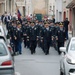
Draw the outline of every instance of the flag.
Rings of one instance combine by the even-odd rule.
[[[16,5],[17,15],[18,19],[21,19],[21,14],[18,8],[17,3]]]
[[[21,14],[19,10],[19,8],[17,11],[18,19],[21,19]]]
[[[17,3],[16,5],[17,15],[18,19],[20,22],[21,23],[22,23],[21,16],[21,14],[18,8]]]

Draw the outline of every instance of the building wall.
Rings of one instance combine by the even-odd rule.
[[[33,14],[32,4],[32,0],[26,0],[26,15],[29,15]]]
[[[20,11],[22,15],[22,16],[27,15],[33,14],[36,13],[40,13],[44,15],[47,15],[48,13],[48,0],[4,0],[4,2],[3,6],[2,4],[0,4],[1,8],[0,6],[1,11],[0,12],[3,13],[6,11],[8,12],[6,13],[11,13],[12,14],[16,13],[16,5],[15,4],[17,4],[17,6],[18,6]],[[0,2],[3,1],[3,0],[0,0]],[[25,7],[25,10],[24,9]],[[24,13],[25,12],[25,15]]]
[[[63,17],[62,13],[63,9],[62,10],[63,6],[62,8],[63,4],[62,6],[62,0],[55,0],[55,7],[56,5],[55,12],[55,16],[56,22],[59,21],[59,22],[63,21]]]
[[[65,20],[65,18],[68,18],[70,21],[70,10],[65,7],[69,4],[67,3],[70,3],[71,0],[63,0],[63,13],[64,16],[64,12],[66,15],[64,17],[63,15],[63,20]]]
[[[69,16],[70,26],[69,24],[70,27],[68,28],[73,28],[71,30],[74,37],[75,35],[75,6],[74,8],[75,4],[75,0],[67,0],[69,1],[65,0],[68,2],[66,2],[66,6],[69,6],[67,10],[69,10],[69,14],[68,18]]]
[[[2,15],[4,13],[5,9],[5,0],[0,0],[0,15]]]
[[[32,0],[33,7],[32,5],[33,9],[33,13],[36,13],[34,14],[38,13],[45,14],[43,15],[47,14],[46,3],[45,5],[45,0]],[[47,3],[47,0],[46,1]]]
[[[55,0],[49,0],[48,5],[48,15],[51,20],[53,15],[54,17],[55,15]]]
[[[68,19],[70,23],[69,24],[69,30],[72,30],[72,9],[68,9],[66,8],[67,6],[72,0],[63,0],[63,20],[64,22],[65,18],[69,18]],[[64,17],[64,15],[65,15],[65,16]]]

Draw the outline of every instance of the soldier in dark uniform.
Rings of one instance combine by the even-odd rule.
[[[46,22],[45,27],[43,32],[43,36],[44,48],[45,55],[49,54],[49,50],[51,41],[51,31],[49,29],[49,24],[47,23]]]
[[[49,29],[51,32],[51,46],[53,46],[54,40],[56,36],[55,26],[53,22],[51,22],[49,28]]]
[[[26,41],[27,43],[27,23],[25,23],[22,30],[23,32],[24,43],[24,47],[28,46],[27,45]]]
[[[30,27],[31,22],[28,22],[27,25],[27,39],[26,44],[27,42],[27,48],[31,49],[30,48],[30,37],[31,25]]]
[[[10,44],[13,45],[13,51],[15,55],[15,52],[17,52],[17,40],[16,42],[17,39],[16,34],[17,28],[16,30],[16,25],[17,25],[16,21],[14,21],[12,22],[12,26],[11,26],[9,31],[10,37]]]
[[[40,34],[40,46],[43,51],[44,51],[44,44],[43,39],[44,31],[44,27],[41,27]]]
[[[11,30],[12,32],[12,28],[13,26],[12,25],[13,21],[10,21],[9,26],[8,24],[8,28],[7,39],[10,39],[10,35],[12,34]]]
[[[22,43],[23,33],[21,28],[21,24],[19,23],[18,22],[17,27],[16,37],[17,41],[17,47],[19,54],[22,54],[22,45],[21,47]]]
[[[30,32],[30,46],[31,54],[35,53],[36,45],[37,41],[36,43],[37,36],[36,32],[37,34],[35,24],[36,23],[32,22],[31,25],[32,26]]]
[[[44,52],[44,48],[43,39],[43,32],[44,26],[42,22],[43,21],[39,22],[40,27],[39,30],[39,45],[42,49]]]
[[[55,24],[55,37],[53,38],[54,44],[55,51],[56,49],[58,52],[58,46],[57,35],[58,30],[60,29],[59,24],[57,21]]]
[[[40,46],[39,43],[39,39],[40,27],[39,22],[40,21],[36,20],[35,25],[37,33],[37,42],[38,46]]]
[[[61,53],[59,49],[60,47],[64,47],[64,43],[66,39],[65,29],[61,23],[60,25],[60,29],[59,29],[57,34],[58,40],[58,53],[60,54]]]

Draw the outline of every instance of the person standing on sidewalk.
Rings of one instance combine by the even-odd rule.
[[[67,41],[68,39],[68,28],[69,22],[67,17],[64,22],[64,26],[66,35]]]

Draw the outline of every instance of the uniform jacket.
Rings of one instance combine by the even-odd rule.
[[[37,37],[37,33],[35,25],[33,28],[31,26],[30,33],[30,40],[36,41]]]

